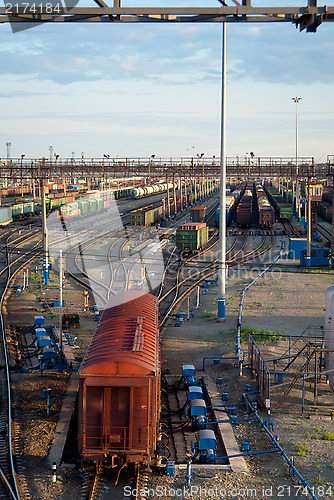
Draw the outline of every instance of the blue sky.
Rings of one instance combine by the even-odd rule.
[[[150,25],[146,24],[59,24],[41,26],[13,34],[9,25],[0,25],[0,55],[1,73],[0,102],[2,111],[0,129],[0,157],[6,156],[6,141],[12,141],[11,156],[41,157],[49,155],[49,144],[60,157],[70,157],[73,150],[77,156],[97,157],[106,154],[125,156],[188,156],[204,151],[206,156],[219,155],[221,71],[221,24]],[[227,24],[227,155],[244,155],[251,150],[260,156],[293,156],[295,149],[295,105],[290,98],[298,96],[303,98],[299,105],[299,154],[313,157],[324,161],[327,154],[334,154],[334,106],[333,93],[334,71],[334,23],[323,23],[316,34],[300,32],[290,23],[273,24]],[[285,0],[286,5],[305,5],[306,1]],[[201,0],[194,4],[216,6],[218,2]],[[254,1],[255,6],[281,4],[268,1]],[[168,2],[149,2],[166,6]],[[135,2],[148,5],[148,1]]]

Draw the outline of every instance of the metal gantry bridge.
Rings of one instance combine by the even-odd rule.
[[[192,157],[180,158],[152,158],[147,157],[141,158],[98,158],[42,159],[26,159],[21,158],[0,162],[0,179],[3,184],[5,179],[9,182],[21,182],[26,180],[43,178],[48,179],[59,177],[74,178],[123,178],[135,176],[151,177],[171,175],[192,177],[197,176],[219,176],[220,168],[220,158],[214,156],[197,158]],[[329,164],[316,165],[313,157],[298,157],[297,162],[295,157],[236,157],[227,157],[226,168],[228,176],[256,178],[257,177],[304,178],[324,176],[328,173]]]
[[[110,5],[103,0],[95,0],[92,6],[77,7],[79,0],[65,0],[64,5],[59,0],[41,0],[15,1],[4,0],[5,6],[0,8],[0,22],[21,23],[72,22],[86,22],[129,23],[137,22],[144,23],[239,23],[286,22],[294,24],[301,30],[315,32],[321,23],[334,20],[334,6],[322,4],[316,0],[305,0],[305,7],[297,7],[281,6],[276,7],[256,6],[257,0],[202,0],[202,6],[189,6],[190,1],[184,1],[188,6],[180,6],[174,7],[167,4],[170,2],[156,1],[156,6],[152,6],[152,2],[146,2],[150,5],[145,5],[145,0],[136,5],[126,0],[110,0]]]

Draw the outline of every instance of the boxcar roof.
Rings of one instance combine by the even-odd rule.
[[[159,370],[159,335],[158,302],[155,296],[146,293],[135,291],[128,291],[112,296],[107,305],[80,368],[80,375],[107,375],[142,375],[157,374]]]

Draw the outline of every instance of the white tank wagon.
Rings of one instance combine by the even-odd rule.
[[[326,352],[324,357],[325,359],[325,371],[333,370],[333,373],[328,373],[328,378],[330,386],[334,389],[334,286],[330,286],[326,291],[325,298],[325,321],[324,332],[325,348],[333,352]]]
[[[131,191],[131,198],[136,199],[148,196],[150,196],[157,193],[161,193],[167,191],[167,183],[161,183],[157,184],[148,186],[142,186],[134,188]],[[173,183],[168,183],[168,189],[173,189],[174,185]],[[175,187],[177,188],[177,183],[175,183]]]

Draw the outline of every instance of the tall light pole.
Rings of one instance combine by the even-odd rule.
[[[299,173],[298,166],[298,103],[303,99],[300,97],[295,97],[291,99],[296,103],[296,127],[295,148],[295,152],[296,172],[296,210],[298,214],[299,218],[300,216],[300,207],[299,194],[298,173]],[[293,198],[293,204],[294,202],[294,196]]]
[[[6,142],[7,154],[7,161],[9,164],[10,160],[10,152],[11,142]]]
[[[22,197],[24,193],[22,192],[24,191],[23,188],[23,159],[25,156],[25,154],[21,154],[21,195]]]
[[[219,227],[218,272],[218,321],[224,321],[226,312],[225,301],[226,277],[226,22],[222,22],[222,85],[221,108],[221,123],[220,166],[220,216]]]

